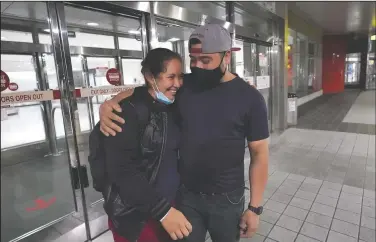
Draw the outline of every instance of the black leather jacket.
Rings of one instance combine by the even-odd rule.
[[[145,92],[146,88],[142,87],[136,89],[132,96],[123,101],[129,102],[136,110],[139,122],[143,123],[144,128],[140,130],[140,152],[141,162],[146,174],[147,180],[154,185],[164,153],[166,144],[167,126],[167,113],[163,109],[160,104],[150,99]],[[104,201],[105,199],[104,208],[109,217],[112,222],[117,233],[131,241],[137,240],[145,223],[150,217],[150,213],[141,212],[134,207],[127,204],[127,201],[123,201],[120,197],[118,188],[113,184],[109,184],[103,191]],[[151,210],[152,216],[154,212],[154,218],[159,219],[167,213],[171,206],[166,200],[162,200]],[[137,186],[137,184],[130,184],[133,186]]]

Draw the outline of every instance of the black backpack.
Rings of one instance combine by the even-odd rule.
[[[106,168],[105,158],[104,141],[105,136],[101,133],[100,128],[100,123],[98,122],[90,134],[89,139],[89,154],[88,159],[93,182],[93,188],[97,191],[102,193],[105,187],[108,183]],[[140,131],[140,135],[142,135],[144,129],[149,121],[149,110],[145,103],[132,99],[133,100],[128,102],[135,108],[137,114],[138,120],[141,124],[140,127],[142,127]],[[127,132],[126,130],[121,132]]]

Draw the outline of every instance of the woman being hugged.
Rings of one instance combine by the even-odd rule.
[[[174,208],[172,204],[179,185],[179,176],[177,168],[180,133],[173,105],[176,93],[182,85],[182,61],[180,56],[176,53],[164,48],[158,48],[150,51],[142,63],[142,73],[145,79],[146,86],[136,88],[131,96],[120,102],[121,111],[116,113],[126,121],[118,124],[125,132],[119,133],[115,136],[104,137],[104,147],[107,178],[109,185],[107,191],[103,193],[105,197],[105,209],[109,217],[109,226],[113,234],[115,242],[164,242],[170,240],[177,240],[189,235],[192,229],[191,225],[182,213]],[[121,199],[121,205],[117,204]]]

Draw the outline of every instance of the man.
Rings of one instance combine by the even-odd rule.
[[[208,230],[213,242],[234,242],[239,240],[239,236],[244,237],[251,237],[257,230],[262,209],[263,193],[266,185],[268,174],[268,143],[267,138],[269,137],[266,104],[261,94],[242,79],[228,71],[227,67],[230,63],[232,47],[230,33],[224,28],[216,23],[198,27],[190,36],[189,45],[191,61],[190,65],[192,73],[184,76],[184,86],[180,89],[176,100],[181,119],[182,138],[181,142],[179,170],[182,184],[177,196],[177,207],[185,215],[192,225],[192,233],[183,241],[194,242],[203,242]],[[111,112],[119,109],[117,102],[130,94],[120,93],[112,100],[101,106],[101,131],[107,135],[115,135],[114,130],[121,131],[110,119],[125,122]],[[251,155],[251,164],[249,168],[249,176],[251,195],[248,208],[244,213],[244,138],[248,139],[248,145]]]

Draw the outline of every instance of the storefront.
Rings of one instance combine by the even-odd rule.
[[[288,48],[288,80],[289,92],[297,93],[298,97],[303,97],[309,95],[313,93],[321,90],[322,86],[320,73],[321,67],[321,57],[320,53],[321,49],[320,43],[317,43],[316,41],[309,38],[307,36],[292,29],[289,29]]]
[[[2,109],[1,156],[2,179],[1,186],[2,199],[1,214],[3,219],[1,241],[19,241],[42,230],[55,226],[55,230],[61,233],[84,222],[86,231],[81,241],[93,239],[107,229],[106,223],[97,223],[104,216],[101,195],[93,189],[87,160],[89,134],[99,119],[98,107],[109,95],[144,82],[140,72],[140,62],[149,50],[158,46],[168,48],[180,53],[185,61],[185,71],[189,73],[189,62],[187,40],[195,27],[209,22],[221,24],[231,32],[234,40],[244,49],[235,57],[230,69],[258,86],[268,105],[270,131],[283,131],[286,127],[287,88],[284,84],[284,50],[283,40],[284,35],[284,20],[253,3],[217,2],[185,2],[183,7],[180,3],[158,2],[2,2],[1,28]],[[64,228],[58,227],[58,223],[64,223]],[[110,79],[108,73],[112,73],[114,78]]]

